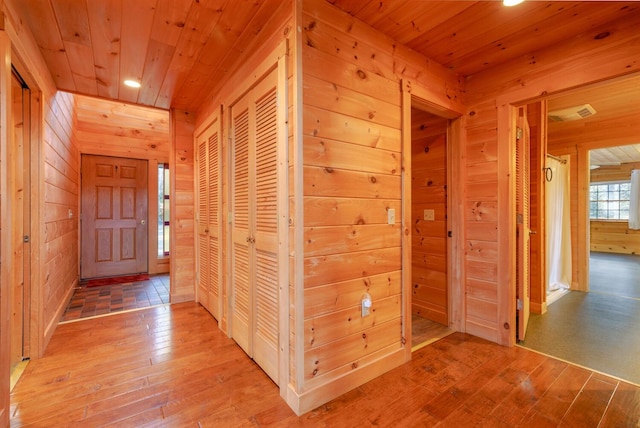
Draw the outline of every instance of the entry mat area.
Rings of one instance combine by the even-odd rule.
[[[112,277],[99,278],[84,280],[80,280],[80,285],[84,287],[93,287],[109,285],[130,283],[142,281],[149,280],[149,274],[137,274],[135,275],[118,276]]]
[[[170,281],[168,273],[163,275],[154,275],[145,280],[127,283],[87,287],[82,285],[76,289],[66,309],[61,322],[69,322],[86,318],[105,315],[113,313],[150,307],[170,303],[169,295]]]

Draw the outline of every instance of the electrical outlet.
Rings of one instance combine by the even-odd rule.
[[[372,303],[370,295],[366,292],[361,301],[361,317],[365,317],[370,315]]]
[[[435,214],[433,209],[426,209],[425,208],[423,216],[424,215],[423,219],[426,221],[434,221],[435,217]]]
[[[390,208],[387,212],[388,214],[388,224],[392,225],[395,224],[395,209]]]

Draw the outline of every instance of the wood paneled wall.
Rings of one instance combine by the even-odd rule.
[[[172,244],[170,275],[170,293],[172,302],[178,302],[194,300],[195,296],[195,203],[194,182],[195,178],[194,167],[194,146],[193,142],[195,126],[195,117],[186,111],[171,110],[170,115],[170,132],[173,143],[171,147],[170,164],[174,171],[171,192],[170,237]]]
[[[411,159],[412,212],[411,216],[412,238],[412,284],[411,307],[412,313],[447,326],[448,324],[447,237],[447,120],[417,109],[413,108],[411,115],[412,152]],[[434,217],[430,220],[425,219],[424,210],[433,210]]]
[[[465,186],[466,286],[467,293],[466,297],[467,313],[465,328],[468,333],[498,341],[498,244],[498,187],[499,183],[497,159],[498,155],[496,122],[497,118],[497,110],[492,103],[479,104],[468,114],[466,131],[467,135],[466,160],[467,178]]]
[[[77,138],[73,127],[74,103],[72,94],[58,93],[52,79],[30,31],[22,23],[21,19],[4,4],[5,25],[13,46],[12,59],[29,84],[36,103],[42,106],[40,117],[33,117],[32,160],[35,164],[32,177],[38,177],[37,183],[32,183],[31,232],[32,261],[30,331],[31,358],[41,357],[79,278],[79,234],[78,215],[79,211],[80,157]]]
[[[590,220],[590,247],[591,251],[624,254],[640,254],[640,230],[635,230],[629,229],[627,221],[600,221]]]
[[[484,305],[477,307],[468,298],[467,332],[507,345],[515,344],[515,291],[513,258],[515,253],[513,182],[513,110],[510,106],[568,89],[640,71],[640,63],[632,61],[638,54],[640,15],[636,12],[633,21],[623,25],[605,26],[592,29],[591,34],[611,34],[604,39],[592,38],[569,39],[564,43],[555,45],[542,52],[533,52],[525,58],[515,60],[467,78],[466,99],[469,110],[467,124],[467,168],[468,174],[467,187],[468,203],[471,208],[488,206],[485,218],[491,221],[476,222],[477,211],[468,211],[467,238],[480,235],[494,250],[485,254],[467,253],[469,272],[466,283],[468,296],[485,295]],[[574,264],[579,271],[578,282],[587,282],[588,245],[583,237],[574,253],[580,262]],[[576,163],[576,175],[570,178],[578,187],[586,188],[588,177],[588,157],[584,151]],[[573,214],[579,230],[587,228],[587,213],[579,214],[576,210]],[[477,270],[483,272],[487,279],[478,284],[471,274],[475,262],[481,262]],[[483,312],[483,328],[473,324],[471,312],[477,313]],[[549,129],[549,152],[560,155],[566,153],[553,151],[551,129]],[[586,194],[583,190],[578,205],[582,205]],[[484,147],[493,147],[487,152]]]
[[[310,0],[303,3],[302,65],[303,69],[303,125],[304,279],[296,278],[296,284],[304,288],[303,375],[299,389],[306,409],[348,390],[402,362],[406,357],[404,342],[408,340],[402,328],[403,295],[402,284],[402,235],[410,236],[410,225],[402,225],[402,112],[400,79],[414,79],[446,103],[458,97],[461,84],[453,74],[434,63],[424,67],[428,61],[322,0]],[[361,300],[366,292],[373,298],[372,315],[361,317]],[[395,211],[395,224],[388,224],[389,209]]]
[[[79,219],[80,155],[77,138],[74,133],[73,122],[73,110],[74,106],[73,95],[58,91],[47,103],[44,124],[44,194],[44,207],[42,219],[44,224],[43,295],[45,330],[45,337],[49,337],[53,332],[71,294],[78,281],[79,269]]]
[[[628,221],[602,221],[590,220],[590,247],[591,251],[606,252],[624,254],[640,254],[640,231],[628,229]],[[634,163],[626,163],[619,165],[602,166],[597,169],[591,170],[590,175],[591,182],[630,181],[631,175],[631,171],[635,169],[640,169],[640,162]]]
[[[591,183],[619,181],[630,181],[631,177],[631,173],[633,170],[640,169],[640,162],[631,162],[629,163],[625,163],[618,165],[605,165],[596,169],[590,170],[590,179]],[[640,116],[634,119],[640,121]],[[630,138],[639,138],[634,136],[630,136]]]
[[[9,125],[11,118],[9,114],[11,102],[10,89],[11,71],[10,67],[11,51],[11,45],[9,36],[3,28],[0,32],[0,77],[0,195],[1,199],[0,206],[0,383],[0,427],[8,426],[11,410],[9,395],[10,376],[13,359],[11,350],[14,339],[12,335],[13,301],[11,294],[14,278],[12,266],[14,258],[7,256],[13,253],[13,232],[11,211],[7,202],[7,195],[14,192],[9,180],[12,175],[8,160],[12,151],[11,136]]]

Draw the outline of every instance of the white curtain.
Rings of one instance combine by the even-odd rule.
[[[547,262],[547,292],[563,288],[569,288],[571,283],[572,268],[571,257],[571,231],[569,181],[569,174],[567,165],[555,159],[547,158],[546,166],[551,170],[546,172],[546,222]]]
[[[631,177],[631,192],[630,199],[629,222],[629,229],[633,229],[637,230],[640,229],[640,170],[632,170]]]

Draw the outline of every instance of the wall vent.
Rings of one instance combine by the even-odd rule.
[[[558,110],[552,111],[548,113],[548,117],[551,121],[556,122],[560,122],[577,120],[592,116],[597,112],[590,104],[585,104]]]

